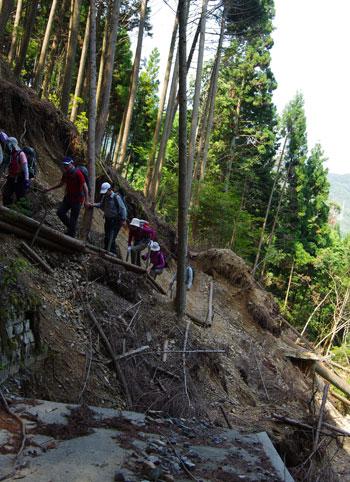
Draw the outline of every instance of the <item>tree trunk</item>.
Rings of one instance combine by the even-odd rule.
[[[295,263],[294,259],[293,259],[291,268],[290,273],[287,290],[286,293],[284,302],[283,311],[285,311],[287,306],[289,294],[291,286]]]
[[[175,305],[178,318],[182,321],[186,308],[186,297],[185,274],[187,246],[187,227],[186,222],[188,206],[187,191],[188,193],[188,183],[191,183],[191,178],[188,179],[187,158],[187,91],[186,44],[186,26],[187,20],[186,9],[186,0],[179,0],[179,172],[178,195],[178,244],[177,277]]]
[[[105,128],[108,111],[112,82],[113,70],[116,46],[119,20],[119,15],[121,0],[115,0],[113,5],[112,16],[112,23],[110,36],[108,45],[107,56],[105,64],[101,97],[101,105],[99,109],[96,125],[96,153],[99,155]]]
[[[215,103],[221,57],[221,53],[225,27],[226,8],[224,7],[222,19],[221,28],[217,52],[214,67],[213,69],[212,84],[209,90],[208,99],[208,108],[205,109],[208,111],[208,118],[202,124],[206,126],[205,133],[203,130],[202,135],[204,139],[203,156],[201,167],[200,178],[197,189],[197,198],[196,205],[199,206],[199,201],[201,188],[201,184],[204,180],[207,161],[207,155],[213,119]],[[192,225],[192,237],[195,238],[198,224],[198,215],[196,212]],[[200,145],[203,146],[203,141],[200,139]]]
[[[93,28],[90,26],[91,20],[91,16],[90,12],[89,12],[85,30],[83,46],[80,61],[78,75],[75,90],[73,101],[72,109],[70,117],[70,120],[74,123],[77,117],[78,107],[78,99],[81,95],[84,77],[85,67],[88,54],[88,48],[90,37],[90,32]],[[93,75],[90,70],[90,79],[92,75]],[[90,46],[90,54],[91,52],[91,44]],[[95,123],[95,116],[94,121]],[[90,125],[90,118],[89,123]]]
[[[102,89],[103,79],[103,74],[105,66],[107,49],[108,41],[108,34],[110,30],[110,25],[112,9],[112,2],[109,2],[107,6],[107,12],[106,16],[104,33],[101,52],[100,57],[99,72],[97,84],[96,99],[96,109],[98,113],[100,101]],[[119,22],[119,15],[118,17],[118,24]]]
[[[158,191],[161,179],[162,171],[166,153],[167,144],[178,106],[178,99],[176,95],[178,79],[178,52],[177,54],[174,69],[172,82],[166,114],[162,136],[158,153],[156,166],[153,170],[151,184],[149,194],[149,198],[154,204],[158,195]],[[188,73],[192,60],[199,34],[199,25],[194,36],[191,48],[187,61],[187,73]],[[186,14],[188,18],[189,6],[188,5]]]
[[[240,217],[244,204],[245,197],[248,181],[248,172],[246,172],[244,183],[244,186],[242,191],[240,204],[239,209],[237,215],[235,219],[234,225],[230,242],[230,249],[233,250],[235,242],[237,229],[238,229],[238,225]]]
[[[75,58],[77,42],[79,32],[79,28],[81,7],[82,0],[73,0],[73,10],[71,19],[71,23],[69,39],[67,50],[66,64],[65,67],[63,83],[61,94],[60,110],[67,116],[69,105],[71,88],[72,84],[72,77]]]
[[[42,86],[42,97],[47,98],[49,93],[50,85],[51,80],[54,67],[57,60],[58,44],[59,46],[62,34],[63,26],[62,26],[66,4],[67,0],[63,0],[59,7],[56,18],[57,26],[56,26],[49,58]]]
[[[38,3],[38,0],[33,0],[31,4],[31,9],[27,12],[25,22],[24,30],[24,34],[22,40],[20,49],[13,72],[16,78],[19,79],[22,69],[24,65],[25,59],[27,53],[28,47],[32,32],[36,15]]]
[[[275,188],[279,174],[280,169],[284,154],[286,144],[288,136],[288,133],[285,138],[281,154],[279,160],[275,176],[268,203],[266,210],[265,216],[260,237],[256,256],[254,266],[252,271],[252,275],[254,276],[258,263],[260,255],[261,249],[262,244],[265,231],[269,214],[270,209]]]
[[[47,25],[43,42],[39,59],[34,79],[33,85],[33,89],[37,91],[39,90],[43,71],[45,63],[48,50],[50,37],[54,19],[58,0],[53,0],[51,7],[49,18]]]
[[[23,0],[18,0],[17,4],[16,13],[13,29],[10,50],[8,56],[8,62],[11,68],[15,57],[15,53],[16,49],[18,34],[18,29],[22,13],[22,10]]]
[[[3,37],[5,32],[7,23],[14,4],[14,0],[2,0],[0,11],[0,39],[1,41]]]
[[[90,202],[93,202],[95,197],[95,184],[96,180],[95,169],[95,140],[96,118],[96,11],[95,0],[90,0],[90,62],[90,85],[89,108],[88,146],[88,161],[90,190]],[[87,240],[91,226],[93,217],[93,208],[89,208],[85,209],[82,227],[82,239]]]
[[[116,171],[120,173],[122,172],[124,162],[126,157],[130,130],[132,118],[134,104],[135,100],[139,74],[139,67],[140,65],[143,37],[146,15],[147,0],[142,0],[140,16],[140,22],[138,35],[138,39],[134,62],[133,71],[131,80],[129,100],[126,108],[125,125],[124,123],[123,135],[121,143],[121,150]]]
[[[176,35],[178,27],[178,12],[175,18],[171,42],[169,50],[167,65],[165,73],[163,86],[162,93],[159,105],[156,123],[155,130],[152,143],[152,149],[147,169],[146,178],[145,177],[144,195],[147,199],[149,196],[149,189],[152,177],[152,171],[154,164],[160,130],[162,117],[165,103],[166,95],[168,87],[172,62],[173,58],[176,40]]]
[[[187,178],[192,180],[193,170],[193,164],[195,152],[195,146],[198,123],[198,118],[200,98],[203,63],[205,40],[205,33],[207,9],[207,0],[202,0],[202,8],[200,22],[200,36],[198,56],[194,94],[192,113],[191,126],[188,150],[188,161],[187,170],[188,168]],[[190,190],[187,194],[188,202],[190,199],[191,193]],[[191,182],[188,182],[188,187],[191,188]]]
[[[292,160],[289,164],[280,196],[279,201],[274,218],[272,228],[270,233],[264,261],[261,273],[259,278],[261,281],[264,275],[266,265],[266,261],[268,254],[272,241],[277,221],[279,214],[280,209],[284,193],[289,175],[290,169],[292,164]]]

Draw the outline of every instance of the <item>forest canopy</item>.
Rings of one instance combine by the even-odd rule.
[[[0,52],[12,72],[14,81],[34,90],[38,96],[52,103],[73,123],[88,146],[86,156],[93,187],[97,176],[102,176],[101,165],[123,178],[135,189],[143,192],[146,202],[168,222],[178,226],[180,252],[186,250],[187,242],[195,250],[213,247],[230,248],[248,263],[256,280],[270,290],[279,301],[283,316],[323,347],[327,354],[335,345],[347,353],[348,340],[349,258],[349,237],[341,238],[330,201],[325,160],[322,145],[308,146],[303,94],[297,91],[279,117],[272,96],[278,84],[270,67],[274,13],[274,0],[217,0],[157,2],[161,9],[174,8],[172,34],[167,59],[161,59],[157,47],[145,58],[142,41],[157,27],[152,22],[152,0],[42,0],[1,0],[0,5]],[[161,61],[166,63],[164,78],[159,75]]]

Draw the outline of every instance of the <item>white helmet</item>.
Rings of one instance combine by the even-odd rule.
[[[100,194],[105,194],[111,187],[111,185],[107,182],[105,182],[101,185]]]
[[[140,220],[137,218],[133,218],[131,222],[130,221],[130,226],[140,227]]]

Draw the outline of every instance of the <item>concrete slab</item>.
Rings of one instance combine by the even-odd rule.
[[[29,402],[20,399],[10,407],[26,424],[26,446],[17,464],[16,478],[22,478],[29,482],[99,482],[117,480],[131,481],[164,480],[165,474],[171,474],[177,482],[192,480],[186,472],[191,471],[197,480],[204,482],[219,480],[294,482],[266,433],[262,433],[245,436],[234,430],[212,427],[202,421],[151,417],[139,413],[92,407],[83,407],[44,401]],[[15,462],[15,455],[19,449],[19,435],[10,428],[2,432],[0,448],[12,447],[12,454],[0,454],[0,478],[12,470]],[[77,437],[80,431],[74,432],[84,421],[91,432]],[[81,408],[83,416],[81,420],[72,418],[72,410]],[[113,478],[118,472],[120,479]]]

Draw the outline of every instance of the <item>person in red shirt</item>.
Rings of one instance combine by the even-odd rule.
[[[66,235],[73,237],[75,237],[78,227],[78,219],[83,201],[85,207],[89,207],[90,205],[88,198],[88,188],[83,173],[74,166],[74,160],[70,157],[65,157],[62,162],[63,170],[63,174],[60,182],[54,186],[44,189],[44,193],[58,188],[66,184],[66,192],[63,200],[57,211],[57,214],[60,219],[67,228]],[[70,211],[70,216],[68,217],[67,212]]]
[[[3,189],[3,202],[4,206],[10,206],[13,202],[13,194],[15,194],[17,202],[18,200],[26,197],[26,190],[30,187],[28,166],[26,154],[19,147],[16,137],[8,137],[7,140],[8,145],[11,149],[11,161],[8,170],[7,179]]]

